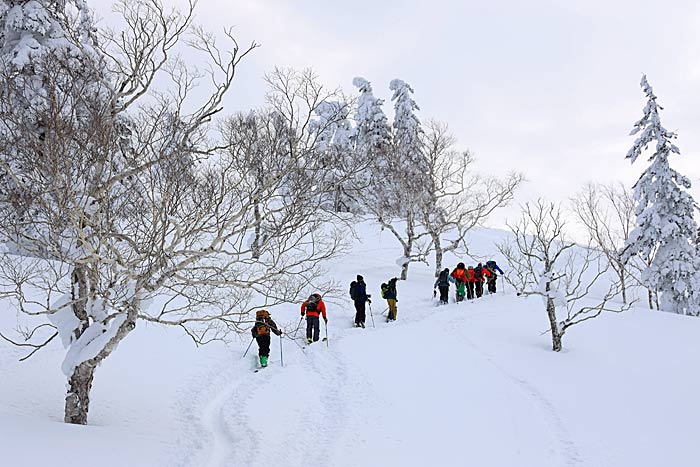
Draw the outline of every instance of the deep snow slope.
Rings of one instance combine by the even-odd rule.
[[[351,255],[340,259],[332,269],[338,280],[346,284],[362,273],[373,295],[374,326],[369,315],[366,330],[352,328],[353,309],[349,301],[329,303],[329,344],[318,342],[302,350],[302,340],[283,339],[284,368],[280,360],[280,339],[273,338],[270,367],[255,373],[255,343],[246,359],[241,359],[249,338],[227,345],[217,344],[197,349],[176,331],[141,324],[97,372],[89,427],[77,427],[60,424],[64,383],[59,367],[64,352],[58,345],[24,363],[15,362],[22,353],[0,342],[0,465],[7,466],[417,466],[696,466],[700,455],[697,443],[700,384],[696,361],[700,352],[700,320],[638,309],[622,314],[610,314],[571,329],[564,339],[565,352],[551,353],[546,316],[538,298],[522,299],[507,291],[472,302],[438,307],[432,296],[432,267],[412,264],[408,282],[399,282],[399,320],[386,324],[378,284],[398,273],[399,248],[388,232],[381,233],[372,225],[362,225]],[[486,257],[500,232],[480,229],[471,238],[472,251]],[[300,317],[297,305],[273,309],[273,316],[292,336]],[[2,316],[0,325],[8,326],[12,317]]]

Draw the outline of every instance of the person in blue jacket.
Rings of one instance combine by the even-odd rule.
[[[486,262],[485,266],[491,274],[487,278],[487,287],[489,293],[496,293],[497,281],[498,277],[496,273],[504,274],[495,261],[491,260]]]

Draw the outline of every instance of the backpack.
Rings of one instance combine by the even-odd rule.
[[[449,286],[449,273],[445,271],[442,271],[439,276],[438,285],[441,286]]]
[[[356,300],[357,294],[357,282],[353,281],[352,281],[350,285],[350,291],[349,289],[350,296],[352,300]]]
[[[487,261],[485,265],[487,270],[492,273],[495,274],[496,272],[496,268],[497,266],[495,261]]]
[[[380,287],[381,293],[381,298],[385,299],[386,298],[385,295],[389,292],[389,288],[388,284],[384,283],[382,283]]]
[[[255,326],[257,335],[270,335],[270,328],[268,322],[270,315],[267,310],[258,310],[256,313],[256,322]]]
[[[476,279],[481,279],[483,278],[483,274],[482,267],[477,266],[474,270],[474,274]]]
[[[306,312],[315,312],[318,310],[318,306],[320,299],[316,294],[310,296],[307,300],[306,305]]]

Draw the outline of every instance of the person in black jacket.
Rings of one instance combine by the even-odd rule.
[[[357,275],[357,280],[352,282],[350,286],[350,295],[353,300],[356,311],[355,320],[355,326],[365,328],[366,312],[366,302],[371,303],[370,295],[366,293],[366,285],[361,275]]]
[[[256,313],[256,319],[255,324],[251,330],[252,335],[257,341],[259,348],[259,356],[261,367],[267,367],[270,350],[270,341],[271,343],[270,331],[274,332],[276,335],[281,336],[282,332],[277,326],[270,316],[269,312],[266,310],[258,310]]]

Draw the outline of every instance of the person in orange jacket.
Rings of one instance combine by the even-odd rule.
[[[310,343],[319,341],[320,327],[320,315],[322,315],[325,323],[328,323],[325,304],[318,293],[313,293],[301,306],[301,315],[302,317],[306,316],[307,324],[306,332],[307,342]]]
[[[465,296],[465,286],[468,279],[464,263],[460,262],[455,269],[451,272],[451,277],[455,279],[457,285],[456,290],[456,301],[459,302],[463,301]]]

